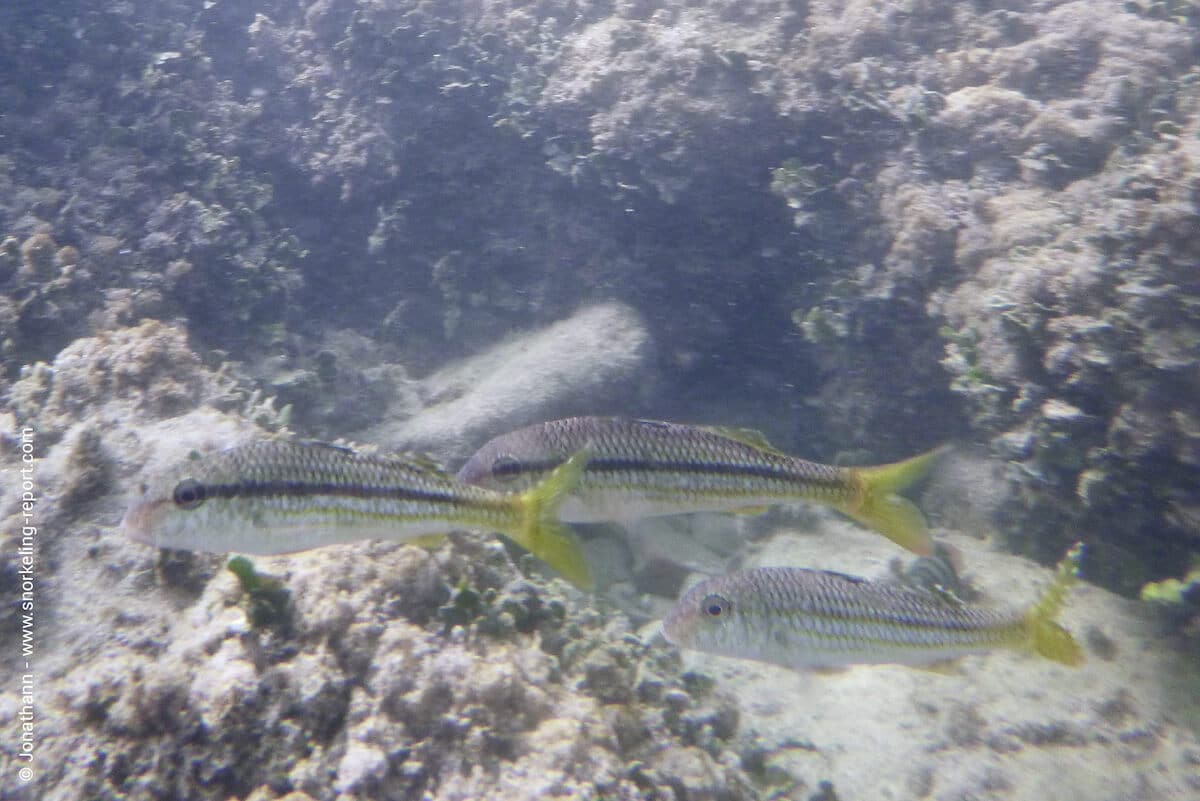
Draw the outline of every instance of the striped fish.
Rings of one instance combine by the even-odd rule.
[[[580,587],[590,587],[587,567],[577,541],[557,519],[557,507],[582,473],[585,456],[574,456],[522,493],[504,493],[464,484],[419,457],[360,455],[349,449],[320,443],[263,441],[189,460],[139,488],[120,526],[131,539],[162,548],[253,554],[277,554],[366,539],[411,541],[462,529],[502,532]]]
[[[932,555],[918,558],[900,572],[898,579],[910,587],[946,596],[960,601],[971,600],[974,591],[963,582],[959,576],[962,565],[962,556],[957,548],[945,542],[934,542]]]
[[[589,456],[582,479],[562,506],[560,517],[567,522],[629,522],[647,517],[702,511],[758,511],[775,504],[809,500],[826,504],[916,553],[928,556],[932,543],[922,514],[911,502],[895,494],[925,476],[939,451],[933,451],[896,464],[877,467],[841,467],[807,461],[774,450],[755,432],[701,427],[660,421],[599,417],[575,417],[533,425],[493,439],[480,448],[457,473],[460,481],[496,489],[525,489],[540,480],[573,454],[584,450]]]
[[[1083,548],[1077,544],[1059,565],[1056,577],[1037,604],[1025,611],[995,609],[958,603],[943,594],[915,589],[893,581],[875,582],[830,571],[771,567],[746,570],[703,581],[688,590],[663,621],[663,635],[675,645],[711,653],[763,661],[796,668],[828,668],[856,664],[898,663],[915,666],[927,666],[999,648],[1025,649],[1066,665],[1082,663],[1082,652],[1070,634],[1054,621],[1076,576]]]

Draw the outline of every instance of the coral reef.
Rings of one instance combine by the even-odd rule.
[[[102,334],[98,337],[78,339],[62,351],[51,364],[39,362],[22,369],[22,376],[11,388],[7,402],[22,421],[36,427],[41,435],[49,437],[59,434],[103,405],[129,403],[137,413],[168,418],[200,403],[209,387],[198,357],[188,345],[186,334],[180,328],[155,321],[146,321],[139,326]]]
[[[15,798],[109,798],[138,796],[168,785],[185,798],[276,797],[293,791],[314,798],[531,798],[548,791],[587,797],[748,799],[761,797],[741,761],[736,708],[699,675],[680,671],[677,655],[639,641],[622,615],[555,583],[520,574],[503,545],[478,535],[457,538],[437,551],[373,544],[251,563],[236,559],[223,571],[218,557],[155,551],[121,539],[112,529],[129,486],[196,451],[228,446],[263,433],[251,422],[262,405],[256,393],[246,396],[228,372],[204,367],[179,327],[151,321],[77,341],[13,385],[4,436],[10,445],[23,423],[38,434],[38,675],[46,703],[39,707],[37,779],[14,789]],[[19,514],[16,447],[0,463],[0,510],[6,534],[0,586],[17,586]],[[628,324],[640,343],[635,315],[610,305],[582,313]],[[12,726],[16,712],[6,691],[0,699],[0,723]],[[67,757],[82,748],[96,757],[83,765]]]
[[[0,367],[3,373],[14,374],[24,361],[50,357],[55,352],[53,348],[86,331],[84,320],[89,294],[94,291],[94,277],[87,264],[83,263],[78,249],[71,245],[60,246],[55,242],[49,225],[38,223],[30,235],[22,241],[16,236],[6,236],[0,246],[0,289],[4,290],[0,302]]]
[[[376,423],[388,408],[416,408],[420,406],[419,389],[407,366],[389,360],[395,356],[377,341],[350,330],[325,331],[320,338],[281,334],[274,347],[243,362],[228,365],[226,374],[237,386],[256,387],[262,396],[272,399],[275,407],[288,410],[287,423],[314,436],[332,440]]]
[[[181,578],[150,550],[103,535],[90,549],[61,552],[75,592],[59,588],[58,610],[43,623],[43,646],[55,646],[42,660],[47,711],[39,726],[39,773],[27,796],[47,799],[136,797],[168,785],[179,798],[277,797],[296,791],[314,799],[355,798],[513,799],[555,794],[575,797],[745,799],[761,797],[740,765],[737,708],[698,674],[681,672],[677,655],[640,642],[619,613],[605,611],[562,585],[520,575],[502,546],[486,538],[466,537],[435,551],[381,544],[345,548],[205,572],[199,582]],[[81,748],[95,756],[84,764],[69,758]],[[0,717],[10,725],[13,707],[4,702]]]
[[[28,13],[4,8],[4,52],[25,54],[5,64],[4,106],[22,117],[22,123],[3,122],[5,139],[13,143],[0,179],[0,228],[21,237],[46,235],[68,244],[56,254],[63,267],[78,267],[70,287],[55,287],[46,274],[48,243],[39,250],[24,249],[41,266],[22,275],[36,297],[55,289],[55,326],[43,325],[21,355],[44,359],[86,331],[89,312],[100,311],[110,292],[135,288],[168,304],[158,314],[191,313],[194,327],[213,340],[236,341],[254,316],[256,322],[278,319],[285,293],[296,285],[290,266],[298,258],[285,229],[267,224],[263,209],[271,191],[256,175],[238,168],[235,125],[246,120],[247,109],[223,94],[224,79],[214,75],[197,31],[189,28],[186,3],[128,3],[88,10],[41,7]],[[36,52],[70,54],[66,59],[29,57]],[[164,270],[169,262],[185,260],[188,270]]]
[[[359,435],[459,455],[502,427],[582,409],[757,426],[782,448],[817,458],[879,461],[955,437],[991,447],[992,460],[965,458],[958,484],[934,486],[942,521],[1050,562],[1080,536],[1093,543],[1087,577],[1133,596],[1145,583],[1183,575],[1200,542],[1200,284],[1200,90],[1196,3],[1167,0],[844,1],[586,0],[570,4],[505,0],[264,0],[258,3],[128,0],[114,4],[0,3],[0,396],[1,588],[15,587],[16,451],[32,428],[44,503],[42,668],[54,683],[42,748],[60,764],[30,789],[48,798],[148,796],[168,788],[184,797],[511,797],[540,792],[617,797],[751,798],[777,762],[799,765],[793,796],[1023,796],[1066,748],[1084,764],[1130,764],[1151,754],[1169,768],[1136,791],[1149,798],[1194,793],[1195,746],[1147,705],[1148,689],[1116,694],[1120,660],[1105,650],[1094,710],[1011,717],[992,702],[949,704],[923,682],[902,722],[924,732],[929,764],[898,766],[893,785],[862,787],[827,762],[871,739],[804,733],[749,750],[728,704],[662,652],[634,641],[623,618],[514,571],[503,551],[470,538],[432,552],[372,545],[256,565],[290,591],[290,626],[253,625],[244,587],[213,558],[150,554],[111,536],[125,484],[162,461],[292,424],[311,436]],[[590,542],[630,609],[683,581],[681,566],[662,567],[680,532],[632,549],[604,532]],[[1090,596],[1122,628],[1088,638],[1126,653],[1150,650],[1117,600]],[[888,691],[853,674],[830,699]],[[697,547],[691,567],[737,555]],[[989,685],[1014,690],[1016,678],[993,671]]]
[[[1081,534],[1098,539],[1107,558],[1095,566],[1093,577],[1133,594],[1148,575],[1169,575],[1194,547],[1195,533],[1171,513],[1171,508],[1196,504],[1200,369],[1194,355],[1200,347],[1199,287],[1193,269],[1198,254],[1194,238],[1184,233],[1200,223],[1200,142],[1196,138],[1200,93],[1182,83],[1172,89],[1189,132],[1183,136],[1155,136],[1112,156],[1120,168],[1081,178],[1060,189],[1013,188],[983,200],[959,240],[958,262],[971,269],[970,277],[954,290],[935,297],[934,306],[950,320],[946,365],[956,375],[954,388],[970,401],[981,430],[993,433],[998,451],[1014,465],[1009,477],[1016,494],[1003,512],[1011,541],[1044,559]]]

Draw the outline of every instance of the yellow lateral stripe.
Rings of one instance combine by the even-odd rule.
[[[391,512],[375,512],[338,506],[310,506],[300,509],[271,509],[273,513],[289,519],[295,519],[310,515],[315,517],[323,515],[330,517],[347,515],[362,519],[366,522],[416,522],[432,520],[442,522],[465,524],[473,522],[486,523],[497,522],[504,516],[502,508],[496,510],[496,521],[479,518],[469,518],[465,516],[451,516],[445,512],[433,513],[435,512],[406,514]],[[515,514],[510,509],[511,523],[516,524]]]

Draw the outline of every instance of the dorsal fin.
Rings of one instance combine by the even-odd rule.
[[[360,455],[352,448],[347,446],[335,444],[327,441],[312,439],[296,439],[289,442],[306,447],[316,447],[329,449],[346,455],[355,456]],[[279,440],[287,442],[290,440]]]
[[[811,571],[820,574],[855,584],[867,584],[872,583],[868,579],[858,576],[843,573],[838,571],[821,569],[815,569]]]
[[[701,426],[700,428],[709,432],[741,443],[762,450],[778,454],[782,453],[772,445],[764,434],[759,430],[747,427],[717,426]]]
[[[447,467],[426,452],[418,451],[403,451],[389,454],[386,457],[412,465],[432,473],[443,475],[452,475]]]
[[[379,462],[391,462],[433,475],[444,477],[452,475],[446,467],[426,452],[416,451],[373,452],[371,448],[365,453],[351,446],[332,443],[326,441],[310,439],[299,439],[292,442],[307,447],[317,447],[324,448],[359,459],[373,460]]]

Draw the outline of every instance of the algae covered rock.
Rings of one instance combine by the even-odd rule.
[[[865,448],[886,459],[950,437],[990,443],[997,460],[961,462],[942,517],[1050,561],[1081,535],[1093,543],[1089,577],[1129,592],[1169,575],[1179,578],[1196,545],[1200,432],[1196,265],[1200,166],[1194,3],[1107,0],[1026,2],[581,2],[354,0],[254,3],[132,0],[83,8],[8,3],[0,11],[0,322],[3,545],[0,585],[17,588],[19,452],[25,427],[36,429],[43,522],[39,656],[42,765],[30,798],[335,798],[751,798],[757,795],[951,797],[1029,794],[1064,765],[1167,764],[1141,786],[1150,799],[1194,791],[1195,744],[1116,693],[1055,697],[1078,707],[1038,716],[1049,695],[1012,664],[991,671],[987,703],[946,702],[943,684],[856,671],[797,698],[764,680],[749,704],[775,738],[745,745],[745,711],[669,652],[634,638],[623,616],[542,578],[495,540],[467,535],[432,551],[367,544],[258,563],[239,581],[217,557],[152,552],[113,535],[127,484],[190,451],[224,447],[293,421],[308,435],[345,434],[460,456],[494,433],[538,418],[593,410],[767,426],[780,446],[819,458]],[[779,791],[753,785],[787,760],[817,778],[844,755],[847,778]],[[821,725],[780,726],[779,699],[857,727],[820,743]],[[643,567],[628,591],[672,589],[680,578]],[[1120,631],[1118,655],[1164,648]],[[16,725],[12,687],[0,691],[0,720]],[[903,731],[878,743],[867,720]],[[1157,588],[1188,601],[1190,580]],[[1108,653],[1103,686],[1123,661]]]
[[[1014,543],[1045,558],[1082,533],[1100,540],[1093,576],[1132,595],[1148,575],[1168,575],[1186,557],[1191,528],[1170,510],[1194,504],[1198,369],[1194,354],[1200,346],[1190,270],[1196,256],[1194,241],[1177,236],[1177,226],[1200,223],[1193,201],[1200,165],[1195,137],[1163,143],[1129,165],[1129,174],[1160,176],[1152,195],[1129,191],[1129,175],[1105,175],[1079,181],[1061,193],[1000,195],[987,203],[995,212],[989,245],[973,235],[969,259],[979,265],[975,275],[940,303],[955,328],[971,333],[970,355],[946,363],[957,375],[955,388],[971,399],[976,420],[995,434],[998,446],[1015,465],[1009,480],[1018,494],[1003,512]],[[1022,231],[1005,218],[1032,221]]]
[[[84,741],[107,757],[98,771],[75,771],[65,759],[43,773],[36,786],[45,798],[108,797],[169,783],[182,798],[219,799],[269,791],[304,792],[313,799],[354,798],[512,799],[554,794],[582,797],[643,797],[687,790],[702,799],[758,799],[754,785],[738,766],[736,717],[721,694],[681,672],[677,656],[636,640],[621,615],[602,612],[562,584],[520,577],[500,550],[478,538],[431,552],[387,545],[335,549],[289,559],[261,560],[255,565],[292,596],[290,626],[257,624],[243,598],[250,589],[244,573],[218,572],[198,593],[161,608],[174,591],[160,581],[95,611],[99,626],[117,631],[149,628],[161,633],[150,641],[113,635],[103,646],[96,640],[86,664],[63,662],[62,674],[51,681],[58,711],[43,723],[47,759]],[[448,630],[434,612],[447,601],[454,576],[486,600]],[[623,694],[596,684],[593,664],[598,652],[625,665]],[[508,599],[520,599],[524,620],[497,628],[493,615],[513,615]],[[180,766],[204,762],[198,773]]]
[[[10,391],[9,401],[16,412],[26,420],[35,421],[42,431],[49,433],[62,430],[99,406],[115,402],[130,404],[133,409],[157,417],[166,417],[189,409],[203,398],[208,387],[198,357],[188,344],[186,333],[181,328],[156,321],[147,321],[138,326],[105,333],[97,337],[77,340],[61,352],[51,364],[38,363],[24,369]]]

